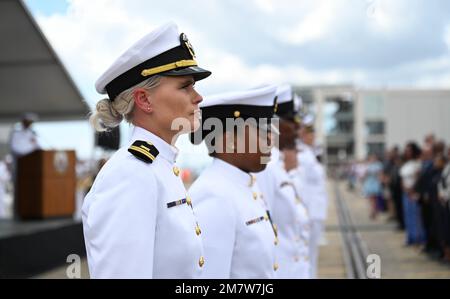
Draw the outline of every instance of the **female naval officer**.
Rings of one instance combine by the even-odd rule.
[[[99,93],[107,93],[108,98],[98,102],[91,121],[95,128],[101,131],[119,125],[123,118],[135,127],[129,144],[116,152],[102,168],[84,202],[82,212],[83,225],[89,270],[91,278],[201,278],[205,262],[201,231],[192,209],[192,203],[184,187],[175,162],[177,150],[173,145],[179,130],[172,130],[172,121],[179,118],[187,120],[193,128],[199,126],[199,114],[198,105],[203,99],[194,89],[194,82],[210,76],[210,72],[197,66],[194,50],[185,34],[179,34],[176,24],[168,23],[146,35],[120,56],[96,82],[96,88]]]
[[[280,133],[278,146],[272,147],[272,159],[265,170],[256,174],[257,180],[266,201],[269,205],[273,222],[277,225],[278,236],[281,244],[277,246],[276,253],[279,269],[276,274],[276,278],[290,279],[309,278],[309,272],[310,272],[308,251],[309,235],[309,216],[304,204],[301,199],[294,180],[291,177],[293,169],[297,168],[296,137],[296,118],[297,112],[295,108],[293,92],[290,85],[284,84],[277,88],[277,105],[275,113],[279,120],[279,129]],[[289,157],[292,163],[285,163]]]
[[[212,165],[205,169],[193,184],[189,190],[194,202],[196,214],[203,229],[205,256],[208,261],[208,266],[205,270],[205,278],[273,278],[278,266],[275,259],[275,250],[278,240],[267,209],[261,198],[257,183],[251,173],[263,171],[270,156],[270,125],[259,121],[265,119],[269,122],[273,115],[276,86],[267,86],[240,92],[225,93],[209,97],[201,105],[203,127],[192,135],[193,143],[199,143],[204,137],[213,160]],[[241,125],[231,126],[232,122],[241,123]],[[242,127],[245,120],[249,124]],[[225,130],[217,129],[221,127]]]

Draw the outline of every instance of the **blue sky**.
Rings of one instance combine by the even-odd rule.
[[[184,1],[181,9],[179,0],[154,1],[149,0],[25,0],[41,28],[69,71],[77,85],[92,107],[102,97],[94,91],[94,82],[111,63],[119,55],[132,43],[162,23],[172,20],[188,35],[195,48],[199,62],[213,72],[212,76],[196,85],[202,94],[207,94],[254,86],[263,83],[280,83],[285,82],[302,85],[321,84],[353,84],[359,87],[405,87],[448,88],[450,83],[450,2],[445,0],[277,0],[196,0]],[[61,135],[64,130],[42,125],[37,127],[40,134],[51,139]],[[88,138],[79,138],[83,140],[77,147],[81,155],[90,155]],[[86,124],[75,124],[73,130],[78,126],[81,136],[89,136],[90,132]],[[57,141],[71,146],[70,141],[63,138]]]
[[[67,8],[69,7],[68,2],[69,1],[63,0],[25,0],[25,2],[28,8],[35,14],[39,13],[40,14],[48,16],[58,13],[62,14],[66,12]]]

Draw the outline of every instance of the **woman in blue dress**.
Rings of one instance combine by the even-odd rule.
[[[370,200],[371,208],[370,218],[375,219],[378,211],[377,206],[377,197],[382,193],[382,188],[380,180],[380,176],[383,170],[383,166],[381,162],[377,159],[376,155],[371,154],[369,157],[365,175],[364,177],[363,190],[364,196]]]

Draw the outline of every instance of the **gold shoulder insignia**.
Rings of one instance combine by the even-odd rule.
[[[129,147],[128,151],[132,154],[137,158],[147,163],[152,163],[155,159],[159,153],[159,152],[155,146],[151,143],[150,142],[137,140]]]

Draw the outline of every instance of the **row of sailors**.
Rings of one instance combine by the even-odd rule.
[[[100,101],[91,120],[98,129],[112,127],[125,118],[135,126],[130,143],[116,152],[101,170],[84,201],[82,215],[90,275],[94,278],[314,278],[321,227],[326,214],[326,201],[323,170],[312,152],[313,125],[305,119],[300,127],[296,115],[298,108],[290,86],[265,86],[249,90],[220,94],[203,99],[194,89],[194,82],[210,76],[210,72],[197,66],[193,47],[184,34],[179,35],[176,24],[169,23],[148,34],[128,50],[101,76],[96,85],[98,92],[108,94],[108,99]],[[175,132],[169,124],[177,117],[186,117],[192,124],[191,141],[198,143],[204,140],[213,159],[212,164],[204,170],[187,192],[176,164],[177,149],[173,145]],[[263,124],[245,126],[244,131],[236,130],[215,131],[204,124],[211,118],[219,119],[225,127],[227,120],[270,119],[277,116],[281,125]],[[306,143],[301,143],[301,149],[297,150],[297,130]],[[241,141],[247,150],[243,153],[237,151]],[[259,144],[255,153],[248,150],[252,144]],[[280,141],[278,147],[270,147],[277,137]],[[286,163],[288,156],[293,156],[294,163]],[[265,163],[272,153],[270,163]],[[199,119],[198,106],[202,115]]]

